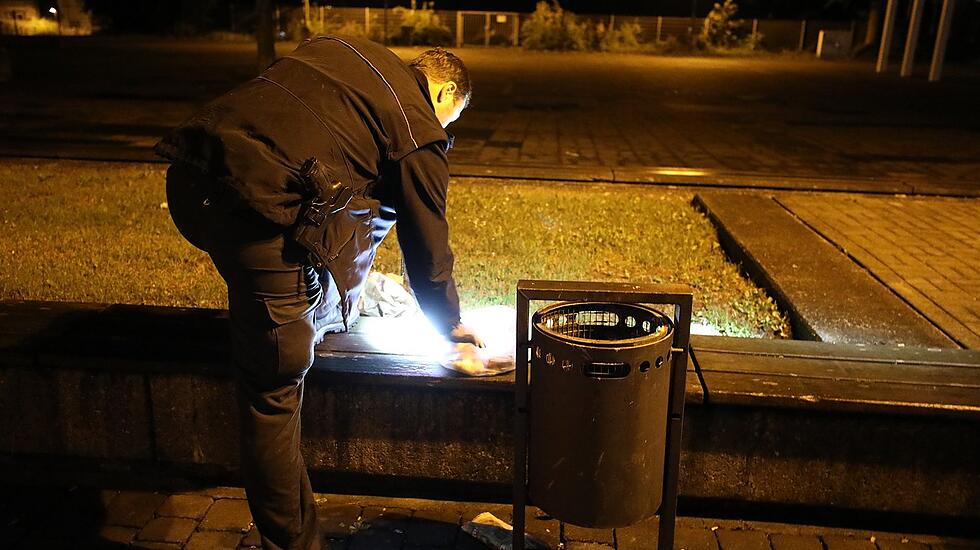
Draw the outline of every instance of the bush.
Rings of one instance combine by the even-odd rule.
[[[573,13],[564,11],[556,0],[537,2],[535,11],[522,26],[521,33],[522,44],[526,49],[545,50],[588,50],[589,43],[586,25],[577,23]]]
[[[324,34],[334,34],[346,36],[350,36],[365,37],[365,30],[363,22],[348,20],[341,23],[333,25],[330,29],[324,32]]]
[[[440,19],[433,9],[434,2],[423,2],[420,8],[416,8],[416,1],[412,0],[410,8],[396,7],[393,11],[402,18],[401,31],[390,37],[396,43],[411,45],[446,46],[454,44],[454,36],[451,30],[446,26],[442,24]]]
[[[755,51],[762,50],[763,46],[764,36],[762,33],[752,33],[750,32],[741,45],[746,49]]]
[[[329,13],[324,16],[322,21],[314,15],[311,15],[310,20],[306,24],[306,34],[310,36],[315,35],[333,35],[356,36],[365,36],[364,24],[360,21],[352,20],[346,20],[339,16]],[[381,38],[379,35],[379,42]]]
[[[311,6],[308,0],[304,0],[302,9],[293,9],[287,17],[287,34],[293,39],[301,39],[316,35],[324,35],[365,36],[364,23],[360,20],[349,20],[338,14],[329,6]],[[294,29],[294,20],[301,24],[299,29]],[[379,35],[379,42],[384,38]]]
[[[671,35],[650,45],[649,50],[653,53],[664,55],[690,55],[696,51],[696,45],[689,39],[680,39],[676,36]]]
[[[30,18],[17,21],[20,33],[26,35],[54,35],[59,33],[58,23],[54,20],[43,18]]]
[[[639,38],[641,32],[641,28],[635,20],[631,23],[621,23],[618,27],[606,29],[604,24],[600,22],[596,25],[597,47],[600,51],[609,52],[634,52],[639,51],[644,48]]]
[[[744,21],[739,21],[734,18],[739,6],[732,0],[725,0],[723,4],[715,3],[713,9],[705,20],[703,28],[699,36],[700,45],[707,49],[722,50],[754,50],[760,46],[761,35],[751,33]]]

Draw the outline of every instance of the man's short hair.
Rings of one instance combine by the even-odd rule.
[[[411,61],[410,65],[418,69],[431,79],[440,83],[452,81],[457,85],[457,97],[464,101],[464,107],[469,105],[472,93],[472,86],[468,71],[461,59],[451,52],[440,47],[427,50]]]

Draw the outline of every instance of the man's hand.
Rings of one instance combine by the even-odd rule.
[[[472,344],[480,348],[484,348],[485,344],[482,339],[462,324],[457,324],[449,334],[449,341],[456,343],[467,343]]]

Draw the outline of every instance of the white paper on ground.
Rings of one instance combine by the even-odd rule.
[[[513,527],[488,512],[484,512],[462,526],[463,531],[494,550],[511,550],[513,546]],[[529,550],[550,550],[548,545],[525,534],[525,548]]]

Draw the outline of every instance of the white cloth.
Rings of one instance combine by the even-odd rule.
[[[361,315],[368,317],[392,317],[404,319],[406,323],[410,323],[413,343],[422,346],[427,350],[442,350],[435,353],[442,357],[440,362],[443,367],[471,376],[491,376],[515,370],[514,353],[516,330],[516,311],[508,306],[493,306],[462,312],[462,323],[483,340],[486,347],[478,348],[471,344],[452,344],[447,342],[428,326],[414,297],[403,285],[403,280],[399,275],[370,272],[358,308]]]
[[[400,317],[409,316],[419,313],[419,306],[413,295],[403,287],[403,280],[400,276],[392,274],[384,274],[374,271],[368,277],[358,307],[360,314],[369,317]]]

